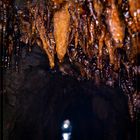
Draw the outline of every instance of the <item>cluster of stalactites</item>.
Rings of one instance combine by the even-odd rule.
[[[18,1],[17,3],[20,7],[13,6],[6,1],[0,1],[1,11],[1,16],[2,24],[0,24],[0,33],[1,37],[0,40],[3,48],[2,57],[3,67],[9,67],[14,65],[16,70],[19,68],[21,48],[21,43],[26,45],[31,52],[31,47],[35,42],[39,47],[43,48],[47,55],[49,60],[50,68],[54,68],[57,60],[60,65],[60,70],[68,74],[73,74],[71,66],[73,66],[77,69],[81,78],[94,79],[97,85],[104,83],[112,87],[119,85],[129,97],[129,105],[131,117],[134,118],[134,109],[135,111],[138,105],[139,92],[136,85],[137,81],[137,76],[140,75],[138,71],[139,66],[136,60],[137,53],[140,53],[140,4],[139,0],[68,0],[36,0],[32,1],[26,1],[24,6]],[[62,65],[66,57],[69,59],[70,66]]]
[[[16,70],[18,66],[19,54],[20,50],[19,33],[19,20],[18,20],[16,8],[13,8],[13,3],[14,1],[10,0],[12,1],[1,0],[0,3],[0,21],[1,19],[0,26],[0,35],[1,53],[1,60],[2,60],[0,65],[2,66],[0,67],[6,68],[11,66],[11,63],[14,63],[15,67]],[[12,55],[14,55],[14,60],[10,59],[12,58]]]

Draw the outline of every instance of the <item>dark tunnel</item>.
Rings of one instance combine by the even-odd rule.
[[[5,139],[8,138],[10,140],[39,140],[57,140],[62,139],[62,133],[61,126],[64,120],[69,119],[72,125],[71,140],[88,140],[92,139],[97,140],[118,140],[131,139],[132,135],[134,135],[132,132],[130,133],[132,127],[129,116],[127,101],[127,96],[125,96],[119,88],[111,88],[107,86],[102,85],[97,87],[93,81],[87,80],[79,81],[75,78],[71,77],[67,75],[63,75],[60,71],[50,71],[46,65],[47,61],[46,57],[42,50],[36,45],[32,48],[32,52],[28,52],[26,47],[24,45],[22,52],[22,57],[20,61],[20,73],[10,69],[5,72],[4,77],[6,90],[4,96],[4,121],[5,127],[4,129]],[[32,63],[33,60],[36,63]]]
[[[0,0],[0,89],[0,121],[0,132],[3,140],[136,140],[140,139],[139,133],[140,129],[140,89],[139,85],[140,81],[140,25],[138,21],[140,21],[140,5],[139,0],[46,0]]]

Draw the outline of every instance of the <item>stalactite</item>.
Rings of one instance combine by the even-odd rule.
[[[139,31],[140,27],[139,22],[140,16],[140,8],[138,0],[135,0],[138,6],[134,7],[135,3],[129,0],[122,0],[118,1],[112,0],[109,1],[105,0],[69,0],[71,1],[63,0],[36,0],[34,1],[26,1],[23,7],[21,6],[20,1],[13,2],[15,5],[6,1],[0,1],[1,10],[0,15],[1,22],[0,25],[0,39],[2,46],[2,60],[4,68],[10,67],[14,64],[15,69],[19,70],[21,47],[21,42],[27,45],[30,52],[35,42],[40,47],[42,47],[46,53],[50,62],[50,67],[55,69],[55,65],[65,62],[65,57],[68,57],[70,64],[75,66],[77,70],[77,78],[82,78],[95,80],[97,84],[103,83],[112,87],[117,86],[121,87],[124,92],[129,98],[130,115],[134,118],[134,111],[139,105],[132,100],[137,100],[138,103],[140,98],[133,99],[133,94],[137,92],[136,97],[139,93],[134,83],[136,80],[139,73],[134,73],[133,70],[137,65],[135,62],[136,57],[140,51],[140,38]],[[64,29],[64,32],[59,31],[58,23],[60,23],[62,29]],[[55,57],[57,53],[58,61]],[[58,39],[60,34],[62,38]],[[61,64],[60,69],[63,69]],[[63,40],[65,42],[61,44]]]

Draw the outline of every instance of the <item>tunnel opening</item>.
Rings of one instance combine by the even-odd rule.
[[[87,140],[91,139],[98,140],[133,140],[137,138],[139,128],[140,100],[139,84],[140,70],[139,62],[140,52],[140,27],[139,22],[140,12],[140,6],[138,0],[134,1],[126,0],[112,0],[108,1],[98,0],[69,0],[36,0],[20,1],[16,0],[6,1],[0,1],[1,11],[0,15],[2,23],[0,24],[1,60],[1,68],[3,88],[2,90],[3,126],[4,140],[27,140],[38,139],[42,140],[47,139],[51,140],[62,139],[63,132],[61,127],[65,120],[69,120],[72,127],[70,139],[77,140]]]

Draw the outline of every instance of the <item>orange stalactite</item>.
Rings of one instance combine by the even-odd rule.
[[[56,48],[57,56],[60,62],[62,62],[66,53],[68,45],[69,36],[70,30],[70,14],[68,10],[68,8],[69,4],[67,2],[64,7],[59,11],[57,11],[54,15],[53,21],[54,25],[54,36],[56,43]]]

